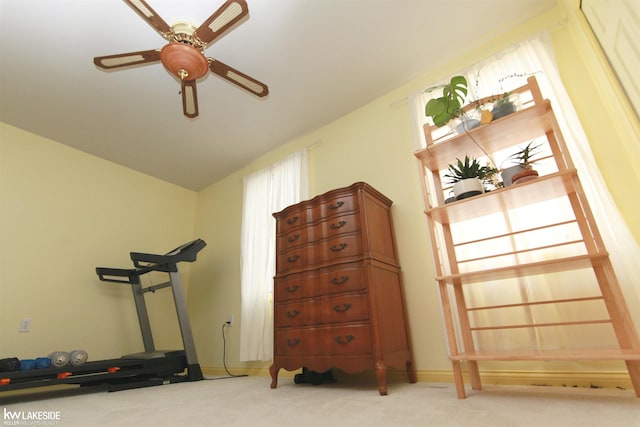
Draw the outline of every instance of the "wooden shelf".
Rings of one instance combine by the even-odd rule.
[[[544,100],[535,77],[529,77],[527,84],[513,91],[530,94],[533,105],[459,135],[442,135],[442,129],[425,125],[426,148],[414,153],[418,161],[427,222],[429,227],[445,329],[458,398],[466,397],[461,361],[465,361],[473,390],[482,389],[478,361],[555,360],[624,360],[636,394],[640,398],[640,342],[619,284],[549,100]],[[456,158],[493,156],[533,139],[539,142],[550,155],[544,159],[550,172],[535,179],[448,204],[444,203],[443,174]],[[617,338],[619,349],[583,349],[591,343],[586,342],[571,350],[510,350],[478,351],[477,347],[495,346],[498,336],[484,342],[488,330],[509,330],[523,340],[522,347],[537,348],[536,331],[540,328],[595,328],[606,323]],[[482,284],[495,284],[499,280],[530,277],[525,287],[501,288],[497,286],[490,292],[479,294]],[[600,310],[589,311],[579,320],[563,315],[582,308],[570,304],[601,299],[598,309],[607,311],[607,317]],[[508,312],[478,317],[469,315],[480,310],[514,308],[528,317],[508,320]],[[563,288],[562,280],[538,280],[531,276],[544,276],[558,272],[571,272],[571,287]],[[563,303],[551,317],[535,318],[533,306]],[[542,202],[557,200],[561,214],[542,212],[539,208]],[[531,295],[548,295],[549,301],[530,301]],[[500,294],[502,289],[510,295],[506,303]],[[481,307],[469,307],[467,301],[479,302]],[[583,284],[590,296],[581,295]],[[478,220],[468,224],[461,223],[469,220]],[[569,224],[565,229],[552,229]],[[556,296],[556,287],[563,291]],[[510,286],[511,281],[499,285]],[[549,241],[538,242],[539,237]]]
[[[489,215],[532,204],[564,197],[576,191],[573,181],[577,176],[577,172],[574,168],[559,172],[540,177],[538,179],[496,190],[480,195],[457,201],[441,206],[426,210],[426,214],[431,216],[437,222],[449,224],[483,216]]]
[[[494,281],[518,277],[524,277],[534,275],[576,270],[590,268],[597,262],[607,258],[608,254],[605,252],[589,255],[585,255],[563,258],[557,258],[538,262],[522,264],[516,264],[504,267],[483,270],[436,277],[436,281],[452,284],[456,283],[469,284]]]
[[[446,169],[453,160],[467,154],[473,157],[481,157],[485,154],[475,143],[480,142],[486,152],[496,152],[535,138],[545,134],[553,129],[552,122],[548,113],[552,111],[550,101],[546,100],[540,104],[519,111],[490,123],[470,130],[466,133],[436,143],[414,153],[429,170]]]
[[[610,348],[612,349],[593,349],[553,350],[511,350],[502,352],[492,351],[488,352],[478,351],[465,352],[460,354],[449,356],[451,360],[463,361],[467,360],[482,361],[530,361],[534,360],[545,361],[579,361],[602,360],[640,360],[640,352],[629,349]]]

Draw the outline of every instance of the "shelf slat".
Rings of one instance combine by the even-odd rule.
[[[536,301],[529,301],[517,303],[494,305],[471,307],[466,308],[467,311],[473,311],[488,310],[499,309],[534,306],[539,305],[555,304],[568,303],[581,302],[602,300],[605,298],[601,295],[598,296],[570,298],[555,299]]]
[[[520,350],[496,351],[471,351],[449,356],[450,360],[455,360],[462,361],[466,360],[487,361],[515,361],[519,360],[524,361],[530,360],[553,361],[577,361],[600,360],[640,360],[640,350],[624,349],[575,349],[573,350],[549,350],[545,351],[537,350]]]
[[[507,325],[486,326],[472,327],[469,329],[472,331],[487,331],[491,330],[514,329],[524,329],[548,327],[569,326],[575,326],[597,324],[611,323],[611,319],[601,319],[597,320],[569,321],[558,322],[538,323],[519,324]]]
[[[470,284],[480,282],[492,281],[540,274],[544,274],[590,268],[595,263],[608,257],[608,253],[603,252],[590,255],[582,255],[548,260],[536,262],[489,269],[436,277],[437,281],[450,283],[459,282],[463,284]]]

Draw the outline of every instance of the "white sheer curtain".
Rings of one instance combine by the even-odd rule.
[[[469,99],[475,99],[508,91],[525,83],[528,76],[535,75],[544,97],[550,99],[574,163],[577,169],[595,218],[610,256],[636,327],[640,331],[640,250],[615,205],[600,173],[579,120],[563,85],[556,65],[553,47],[548,33],[543,33],[518,44],[470,68],[453,74],[465,75],[469,83]],[[533,291],[530,283],[521,283],[512,291],[500,286],[475,287],[468,297],[471,302],[478,302],[504,292],[505,297],[511,292],[524,293],[531,299],[544,295],[555,295],[569,288],[578,289],[585,286],[586,277],[571,278],[565,277],[554,277],[552,282],[542,282],[543,291]],[[422,125],[428,121],[424,114],[424,105],[433,94],[421,91],[409,97],[413,125],[415,150],[426,147]],[[510,339],[507,332],[498,331],[483,335],[478,345],[504,348]],[[537,345],[556,347],[571,337],[563,336],[546,336],[546,340],[536,336]],[[531,315],[547,319],[555,317],[556,313],[512,313],[507,315],[531,321]],[[540,216],[558,212],[564,208],[553,206],[541,206]],[[600,339],[594,336],[583,336],[577,340],[587,341]],[[479,225],[467,224],[464,233],[472,230]],[[517,347],[519,339],[514,337],[512,346]],[[502,159],[494,159],[500,168]],[[585,311],[592,311],[594,307],[584,307]],[[504,218],[498,218],[496,223],[504,222]],[[540,279],[537,280],[536,289],[540,288]],[[572,313],[577,318],[583,313]]]
[[[240,361],[271,360],[273,353],[273,278],[275,274],[275,220],[271,214],[308,198],[308,179],[307,148],[293,154],[271,166],[256,172],[243,178],[244,193],[241,241],[241,326]]]

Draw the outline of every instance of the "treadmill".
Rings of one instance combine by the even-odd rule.
[[[109,391],[114,391],[188,381],[198,381],[204,379],[197,357],[190,324],[188,317],[184,292],[178,269],[178,262],[196,262],[198,252],[206,246],[206,242],[200,238],[180,246],[163,255],[134,252],[129,253],[135,267],[127,269],[97,267],[96,272],[100,280],[106,282],[130,284],[132,290],[144,345],[144,352],[126,355],[116,359],[85,362],[83,365],[9,372],[0,372],[0,392],[6,391],[61,384],[76,384],[82,387],[102,387]],[[144,295],[171,286],[183,344],[183,350],[161,351],[155,348]],[[144,288],[141,283],[140,277],[155,271],[167,273],[169,281]]]

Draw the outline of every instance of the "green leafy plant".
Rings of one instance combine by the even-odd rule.
[[[428,101],[425,107],[425,115],[431,118],[436,126],[441,127],[445,125],[454,117],[458,117],[462,115],[462,107],[465,101],[468,91],[466,77],[457,75],[451,78],[450,83],[443,85],[433,87],[426,90],[428,92],[433,90],[442,88],[442,96],[437,98],[433,98]]]
[[[490,182],[498,172],[498,170],[488,165],[481,165],[477,159],[473,159],[466,155],[464,161],[458,158],[456,165],[449,164],[448,169],[448,173],[443,176],[449,179],[449,183],[452,184],[465,179],[476,178],[484,182]]]

